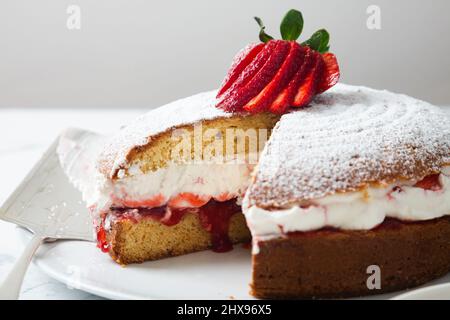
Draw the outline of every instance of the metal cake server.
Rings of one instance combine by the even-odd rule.
[[[33,233],[31,240],[13,267],[9,274],[0,285],[0,299],[18,299],[21,285],[28,266],[35,252],[43,242],[61,239],[71,239],[93,241],[92,223],[85,205],[81,197],[81,193],[74,187],[73,183],[83,183],[75,178],[70,182],[61,165],[56,151],[60,140],[59,138],[49,148],[19,186],[0,208],[0,219],[16,224],[27,229]],[[71,129],[62,134],[66,142],[73,142],[72,148],[68,145],[68,156],[71,160],[72,167],[82,166],[80,155],[84,155],[77,146],[87,146],[98,140],[95,134],[83,130]]]

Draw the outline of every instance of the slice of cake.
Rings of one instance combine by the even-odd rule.
[[[101,249],[110,253],[114,260],[122,264],[152,260],[212,248],[217,251],[228,251],[233,243],[250,241],[250,236],[240,207],[241,199],[247,188],[251,170],[257,162],[259,153],[279,116],[263,112],[256,115],[226,113],[214,107],[215,92],[208,92],[177,101],[149,112],[121,130],[108,141],[98,160],[99,176],[96,193],[91,207],[96,223],[98,244]]]
[[[365,88],[339,85],[317,98],[310,108],[283,115],[276,126],[255,170],[254,178],[246,194],[243,209],[253,237],[253,266],[252,293],[260,298],[305,297],[340,297],[372,294],[413,287],[446,274],[450,269],[450,163],[450,120],[439,108],[406,96]]]
[[[233,243],[251,240],[241,209],[241,200],[248,186],[252,169],[257,163],[259,154],[281,114],[288,112],[291,107],[299,108],[307,106],[315,96],[327,90],[337,83],[340,73],[336,57],[329,51],[329,35],[323,28],[313,34],[310,39],[301,43],[294,41],[300,36],[303,23],[301,12],[291,9],[281,23],[282,40],[276,40],[265,34],[261,19],[256,19],[261,28],[260,37],[261,43],[251,44],[237,54],[219,90],[190,97],[167,105],[150,112],[124,128],[107,143],[99,158],[95,187],[84,187],[85,195],[94,217],[99,248],[110,254],[118,262],[124,264],[156,259],[211,248],[217,251],[228,251]]]

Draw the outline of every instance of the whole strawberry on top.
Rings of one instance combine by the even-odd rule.
[[[259,38],[263,43],[250,44],[236,55],[217,95],[217,107],[229,112],[239,112],[243,111],[254,113],[267,111],[280,114],[285,112],[291,107],[302,107],[307,105],[314,97],[330,88],[338,82],[340,74],[338,64],[335,55],[329,52],[329,33],[323,29],[317,31],[307,40],[301,43],[296,42],[303,30],[303,20],[301,12],[291,9],[285,16],[280,26],[281,35],[283,40],[275,40],[265,32],[265,27],[260,18],[254,17],[260,27]]]

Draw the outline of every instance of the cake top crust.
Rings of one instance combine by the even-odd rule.
[[[362,87],[358,87],[341,84],[316,98],[310,107],[283,115],[275,127],[271,137],[261,156],[245,201],[245,208],[254,205],[265,208],[279,208],[310,201],[333,193],[358,190],[371,183],[386,183],[401,179],[420,179],[427,175],[439,172],[442,166],[450,163],[450,119],[444,111],[425,102],[404,95]]]
[[[175,101],[152,110],[141,116],[128,125],[123,127],[106,142],[98,160],[98,167],[100,172],[110,179],[114,177],[119,170],[128,166],[128,157],[132,150],[147,145],[156,136],[172,129],[186,125],[191,125],[206,120],[231,117],[233,114],[225,112],[215,107],[215,102],[216,90],[201,93],[182,99]]]

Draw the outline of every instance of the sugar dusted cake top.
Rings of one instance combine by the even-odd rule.
[[[425,102],[403,95],[361,87],[339,85],[316,98],[309,108],[285,114],[276,126],[268,143],[261,156],[254,180],[248,191],[248,206],[255,205],[262,207],[278,207],[322,197],[336,192],[356,190],[371,182],[386,182],[400,178],[415,179],[440,171],[441,166],[450,162],[450,119],[442,110]]]

